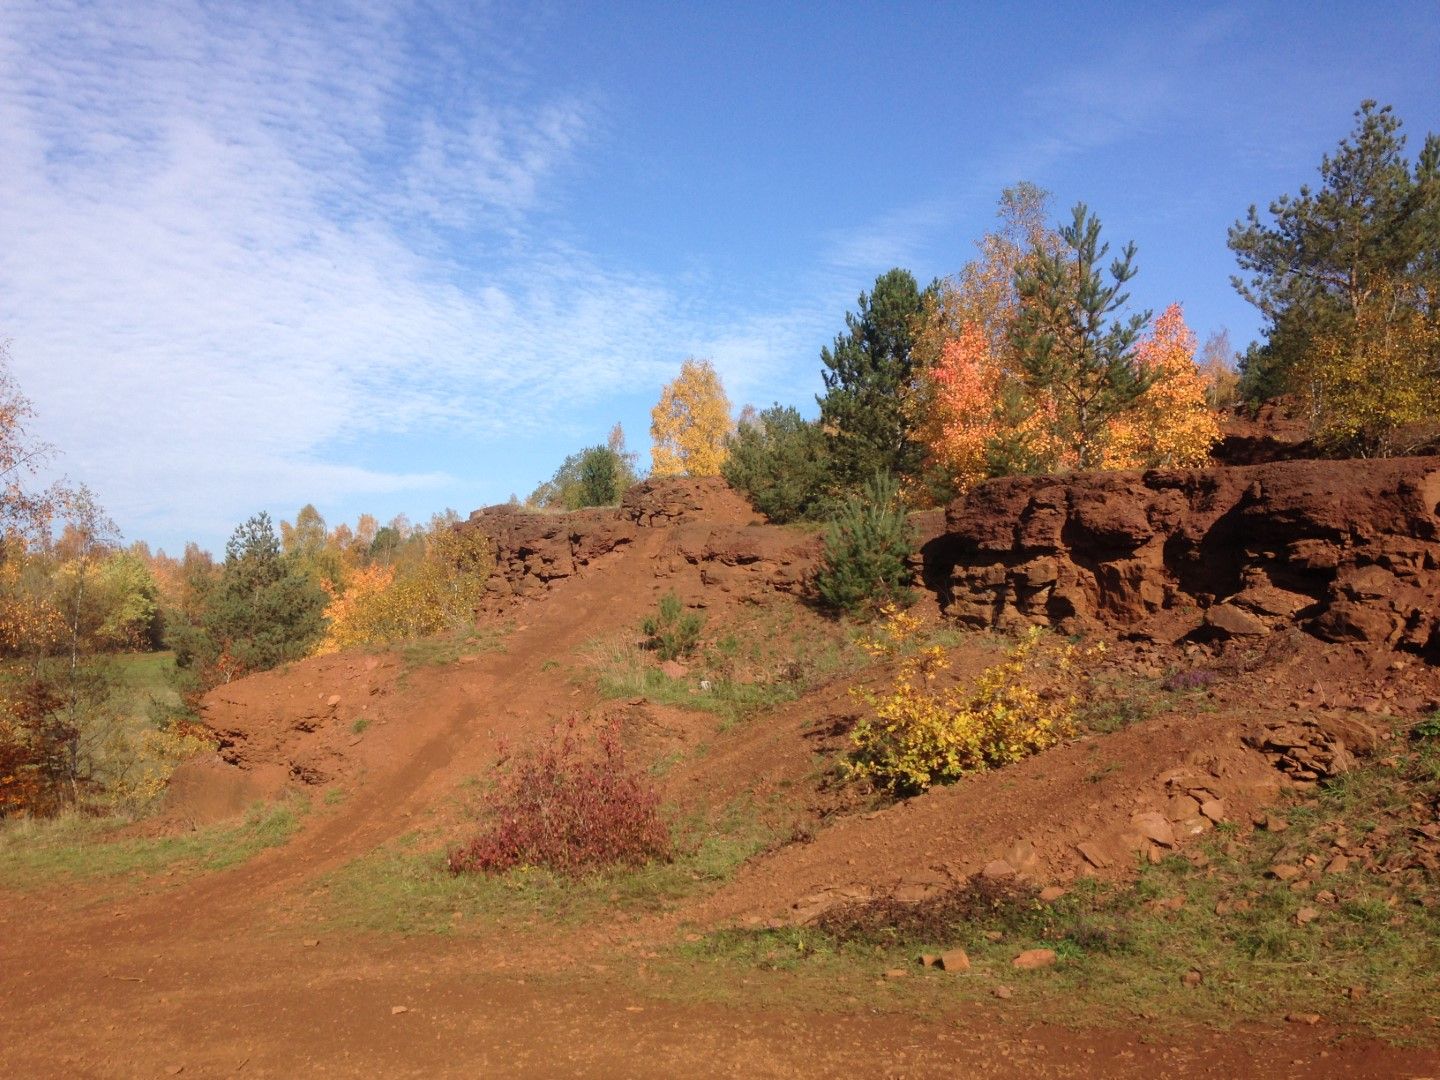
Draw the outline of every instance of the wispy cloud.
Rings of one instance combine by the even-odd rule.
[[[407,52],[404,20],[386,8],[325,6],[323,16],[184,2],[94,6],[12,3],[0,25],[0,332],[11,336],[22,383],[41,406],[48,436],[67,451],[66,468],[90,481],[134,531],[183,529],[209,506],[228,518],[322,480],[335,497],[434,483],[436,471],[387,473],[337,464],[326,449],[346,440],[445,425],[496,435],[542,425],[556,409],[654,377],[645,358],[662,355],[674,301],[658,284],[614,269],[529,226],[589,138],[599,110],[578,97],[533,95],[472,25],[470,46],[426,61]]]

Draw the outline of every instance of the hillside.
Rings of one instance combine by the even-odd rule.
[[[468,1072],[480,1060],[543,1076],[559,1061],[586,1075],[737,1072],[749,1075],[838,1074],[882,1060],[924,1076],[956,1063],[992,1075],[1188,1075],[1200,1060],[1242,1076],[1283,1067],[1297,1074],[1404,1075],[1434,1060],[1430,1050],[1396,1045],[1383,1003],[1338,995],[1326,979],[1276,1006],[1234,1003],[1242,1037],[1176,1020],[1183,1004],[1074,996],[1085,953],[1062,953],[1054,985],[1008,976],[1011,924],[968,946],[978,965],[962,997],[893,965],[909,946],[876,947],[873,970],[843,949],[809,969],[773,960],[784,948],[815,949],[816,934],[876,910],[925,912],[985,882],[998,903],[1108,903],[1169,873],[1197,896],[1253,854],[1268,880],[1320,915],[1388,893],[1398,913],[1420,904],[1440,868],[1438,804],[1389,800],[1380,827],[1334,833],[1325,781],[1395,769],[1394,791],[1425,791],[1404,733],[1440,707],[1440,460],[1282,461],[1233,468],[995,480],[940,513],[919,516],[918,606],[964,678],[996,661],[1002,633],[1036,625],[1107,644],[1082,734],[1032,758],[897,802],[840,781],[834,766],[863,707],[850,688],[885,685],[893,672],[855,651],[848,628],[809,607],[803,587],[821,548],[815,531],[764,523],[720,481],[654,481],[630,489],[619,509],[557,515],[489,507],[464,524],[492,540],[497,566],[474,634],[389,652],[325,655],[215,689],[204,706],[221,751],[178,772],[158,833],[214,829],[261,796],[307,805],[292,837],[226,870],[171,869],[43,891],[0,917],[19,963],[7,963],[8,1030],[42,1030],[71,1049],[78,1075],[149,1075],[175,1063],[192,1073],[284,1075],[302,1061],[340,1075]],[[433,860],[460,837],[497,758],[571,717],[614,722],[691,836],[725,838],[726,855],[687,855],[663,884],[454,890]],[[637,646],[641,621],[668,591],[705,617],[705,647],[694,660],[660,666]],[[1224,976],[1217,970],[1193,999],[1198,1020],[1225,1022]],[[104,1034],[125,1012],[117,992],[148,1001],[135,1030],[145,1047]],[[42,1059],[8,1035],[0,1059],[13,1074]],[[1178,955],[1154,962],[1170,987],[1193,961]],[[1123,1018],[1133,1007],[1166,1019],[1136,1029]],[[1218,892],[1204,913],[1218,918],[1240,900]],[[1408,1026],[1422,1017],[1405,999],[1390,1010]],[[737,1024],[735,1043],[699,1032]],[[1434,1045],[1434,1028],[1401,1039]],[[1320,1023],[1283,1023],[1296,1009]]]

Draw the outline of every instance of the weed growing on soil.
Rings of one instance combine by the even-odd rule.
[[[334,925],[390,933],[450,934],[468,929],[531,928],[538,921],[565,924],[602,922],[619,914],[661,911],[729,879],[740,865],[774,841],[775,833],[749,804],[736,804],[714,817],[694,817],[672,825],[673,859],[632,868],[608,868],[576,877],[536,868],[516,869],[500,874],[452,874],[443,854],[422,850],[418,839],[358,859],[325,881],[329,921]]]
[[[629,767],[615,727],[603,727],[591,734],[581,729],[574,717],[552,731],[547,742],[521,752],[508,762],[496,789],[485,798],[485,812],[494,819],[476,837],[450,853],[446,863],[451,872],[502,872],[517,868],[544,868],[573,877],[602,866],[634,866],[671,857],[671,838],[659,812],[660,798],[647,772]]]
[[[68,814],[52,820],[18,819],[0,826],[0,878],[7,887],[32,888],[67,880],[150,873],[180,865],[201,872],[222,869],[242,863],[261,851],[285,843],[298,828],[307,805],[294,798],[279,804],[256,804],[239,824],[213,827],[173,836],[149,837],[124,836],[124,822]]]
[[[695,612],[686,612],[678,595],[672,590],[660,598],[657,613],[644,619],[641,629],[646,636],[645,647],[655,652],[662,661],[671,661],[692,655],[697,648],[705,621],[703,615]]]
[[[423,666],[440,666],[455,663],[467,657],[489,652],[505,652],[504,631],[478,629],[471,627],[464,629],[413,640],[403,645],[401,651],[405,674]]]
[[[819,1006],[848,998],[894,1008],[953,1007],[956,998],[982,998],[1000,983],[1013,987],[1012,1005],[1052,1020],[1110,1025],[1134,1016],[1223,1024],[1259,1019],[1273,1022],[1292,1012],[1318,1013],[1328,1021],[1357,1024],[1399,1041],[1433,1028],[1434,1001],[1440,992],[1440,841],[1423,830],[1440,823],[1440,746],[1424,738],[1407,753],[1345,774],[1275,814],[1285,828],[1216,830],[1204,846],[1141,868],[1132,883],[1075,882],[1061,898],[1043,904],[1032,888],[977,879],[914,905],[883,899],[831,908],[810,927],[714,933],[673,950],[677,965],[708,965],[707,995],[763,996],[753,977],[757,971],[786,971],[786,999]],[[920,953],[965,948],[973,968],[964,976],[923,972],[914,961]],[[1012,968],[1013,957],[1028,948],[1052,948],[1059,959],[1054,967],[1029,974]],[[877,975],[892,968],[914,972],[905,989],[887,984],[876,990]],[[1337,847],[1355,853],[1337,864]]]
[[[759,710],[794,700],[835,674],[858,668],[865,659],[837,627],[814,620],[798,624],[794,612],[759,611],[741,623],[729,627],[695,657],[689,669],[681,676],[668,675],[653,663],[653,654],[628,642],[591,642],[587,664],[596,675],[599,694],[609,698],[643,697],[660,704],[711,712],[720,717],[724,729]]]

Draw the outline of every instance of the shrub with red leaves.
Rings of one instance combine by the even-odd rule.
[[[485,804],[493,820],[487,829],[448,855],[447,865],[452,872],[502,872],[519,866],[542,867],[573,876],[607,866],[637,866],[655,859],[668,859],[673,851],[669,832],[659,812],[660,796],[645,773],[628,767],[615,726],[604,727],[587,736],[573,718],[553,729],[548,740],[515,756]]]

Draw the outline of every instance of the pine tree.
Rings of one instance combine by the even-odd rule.
[[[1296,367],[1322,343],[1349,337],[1359,312],[1396,298],[1396,314],[1406,320],[1405,309],[1422,312],[1434,330],[1440,281],[1440,135],[1429,134],[1413,169],[1404,158],[1405,137],[1391,107],[1365,100],[1355,114],[1355,128],[1320,165],[1321,185],[1317,191],[1303,184],[1297,196],[1283,195],[1270,204],[1267,223],[1252,205],[1244,222],[1236,222],[1229,231],[1229,244],[1247,277],[1232,277],[1236,290],[1257,306],[1267,320],[1264,343],[1250,347],[1242,361],[1242,394],[1255,401],[1297,388]],[[1383,320],[1374,329],[1384,333]]]
[[[924,452],[914,435],[904,402],[916,376],[915,336],[925,301],[911,272],[896,267],[876,279],[872,293],[860,293],[857,311],[846,315],[846,332],[837,336],[832,347],[821,350],[826,393],[818,398],[821,424],[826,432],[833,488],[842,492],[854,492],[878,470],[904,478],[920,476]]]
[[[823,502],[823,490],[828,464],[823,433],[817,424],[804,420],[796,409],[777,404],[761,413],[742,418],[729,442],[729,451],[721,473],[732,487],[747,494],[753,506],[773,522],[783,523],[819,515]]]
[[[1033,259],[1017,272],[1017,288],[1021,297],[1021,313],[1014,332],[1015,349],[1026,381],[1034,391],[1050,395],[1057,409],[1057,431],[1069,445],[1079,469],[1095,468],[1100,462],[1101,436],[1111,418],[1129,407],[1149,386],[1154,377],[1135,364],[1134,347],[1150,313],[1122,316],[1129,297],[1122,287],[1135,275],[1133,242],[1109,265],[1110,283],[1104,281],[1100,268],[1109,246],[1100,242],[1100,221],[1081,203],[1074,208],[1073,222],[1059,231],[1065,248],[1057,253],[1037,248]]]

